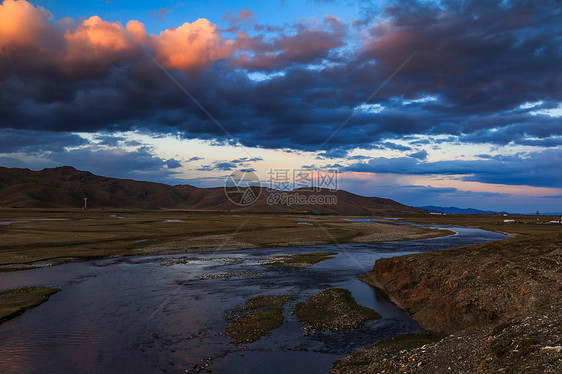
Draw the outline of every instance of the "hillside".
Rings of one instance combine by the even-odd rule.
[[[336,191],[322,190],[318,192],[296,190],[286,193],[289,195],[296,194],[307,197],[313,194],[334,195],[337,200],[337,204],[289,205],[268,203],[268,198],[272,192],[264,188],[254,190],[260,196],[253,204],[243,207],[233,204],[226,195],[223,187],[209,188],[199,188],[188,185],[169,186],[165,184],[104,177],[95,175],[87,171],[81,171],[69,166],[37,170],[0,167],[0,207],[25,208],[79,208],[83,206],[83,201],[86,196],[89,208],[150,209],[178,209],[224,211],[277,212],[340,213],[363,213],[396,214],[421,213],[419,209],[407,206],[388,199],[373,197],[364,197],[341,190]]]

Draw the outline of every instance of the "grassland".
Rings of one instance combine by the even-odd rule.
[[[243,213],[218,213],[206,212],[122,210],[118,211],[98,210],[10,209],[0,209],[0,272],[110,256],[185,252],[194,251],[244,249],[283,246],[295,246],[362,241],[382,241],[426,238],[447,235],[449,231],[431,230],[421,228],[345,221],[338,217]],[[1,224],[8,221],[17,221],[10,224]],[[310,225],[301,225],[304,220]]]
[[[345,330],[350,330],[362,327],[369,321],[380,319],[380,315],[372,309],[359,305],[352,296],[350,290],[335,288],[329,288],[309,298],[306,302],[298,303],[295,308],[294,313],[298,320],[305,323],[304,329],[305,334],[317,330],[328,330],[332,331]]]
[[[290,296],[268,296],[262,295],[247,300],[246,304],[229,312],[225,318],[228,325],[225,330],[226,335],[231,338],[234,344],[245,344],[254,342],[265,336],[269,335],[271,331],[279,327],[284,323],[283,306],[290,300]]]
[[[562,224],[549,224],[553,220],[559,220],[560,216],[542,216],[520,215],[511,215],[507,216],[501,215],[433,215],[426,214],[424,215],[404,215],[402,221],[408,222],[430,224],[451,225],[455,226],[480,228],[486,230],[498,232],[517,237],[528,237],[532,236],[546,239],[558,235],[562,233]],[[504,222],[504,220],[514,220],[514,222]]]
[[[0,323],[16,317],[26,311],[48,300],[51,295],[60,291],[60,289],[40,286],[34,287],[23,287],[0,291]]]

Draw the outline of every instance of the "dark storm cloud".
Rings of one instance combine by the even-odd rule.
[[[318,159],[322,159],[345,158],[348,154],[349,150],[340,148],[333,148],[319,153],[317,156]]]
[[[496,184],[527,185],[559,188],[562,184],[562,173],[560,173],[560,165],[562,165],[562,149],[551,149],[524,155],[502,156],[495,156],[482,160],[460,160],[429,162],[424,162],[413,157],[387,158],[373,158],[366,162],[361,162],[350,165],[341,170],[345,171],[403,174],[418,174],[463,175],[462,180]]]
[[[86,139],[74,134],[45,131],[17,130],[16,129],[6,128],[1,130],[0,137],[0,153],[14,153],[19,152],[32,153],[55,152],[63,151],[65,147],[80,146],[88,143]]]
[[[268,59],[272,50],[282,51],[269,66],[280,64],[288,67],[284,76],[259,83],[249,80],[243,71],[233,69],[229,62],[216,63],[195,77],[172,71],[175,76],[242,144],[269,148],[290,147],[312,150],[319,146],[396,66],[413,51],[417,51],[415,57],[388,85],[375,100],[386,107],[381,113],[359,113],[327,146],[343,148],[374,145],[381,138],[419,133],[463,135],[470,142],[488,141],[504,145],[512,141],[525,142],[526,137],[534,135],[542,137],[561,134],[558,119],[530,115],[528,110],[512,111],[520,104],[540,98],[547,104],[562,101],[558,66],[562,63],[557,45],[559,26],[554,22],[558,9],[548,9],[548,3],[537,4],[486,5],[486,10],[470,2],[462,9],[452,3],[444,10],[411,2],[406,6],[387,7],[386,14],[389,18],[384,27],[379,24],[371,26],[369,41],[358,52],[333,59],[343,63],[320,70],[305,69],[302,65],[321,58],[340,45],[344,32],[339,21],[330,18],[323,30],[298,25],[295,35],[281,35],[272,41],[246,40],[244,48],[253,52],[253,60]],[[122,66],[115,66],[95,80],[83,80],[36,72],[31,77],[18,71],[2,80],[1,106],[2,126],[63,131],[76,130],[86,131],[140,128],[147,128],[157,131],[180,131],[187,137],[210,139],[226,136],[146,58],[141,55]],[[427,95],[438,97],[437,101],[402,105],[397,98],[417,99]],[[516,18],[523,10],[529,16],[523,21]],[[311,45],[319,45],[323,51],[314,49]],[[240,55],[231,62],[239,64]]]
[[[377,148],[382,149],[389,149],[393,150],[406,151],[411,150],[411,147],[403,145],[390,142],[385,142],[380,145],[381,146],[376,146]]]
[[[46,156],[47,159],[59,165],[71,165],[81,170],[87,170],[95,174],[111,177],[126,178],[141,180],[149,180],[163,182],[169,182],[174,181],[175,172],[171,170],[176,166],[172,159],[166,161],[154,155],[153,151],[149,148],[144,147],[134,151],[127,151],[117,148],[109,149],[105,148],[101,149],[94,146],[52,153]]]

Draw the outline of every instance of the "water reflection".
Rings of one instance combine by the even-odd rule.
[[[0,274],[0,289],[29,285],[46,284],[64,288],[47,302],[0,326],[0,373],[49,373],[53,372],[108,373],[123,373],[184,372],[203,362],[215,373],[291,373],[295,372],[326,373],[333,361],[380,339],[398,334],[420,331],[419,325],[405,313],[386,301],[377,298],[372,288],[357,279],[357,275],[369,270],[377,258],[455,247],[504,238],[499,234],[468,228],[453,228],[459,235],[429,240],[372,244],[360,243],[341,246],[322,245],[309,247],[264,249],[210,253],[115,258]],[[303,336],[300,325],[290,313],[291,305],[285,308],[286,323],[269,336],[247,346],[233,346],[223,334],[225,311],[243,303],[248,298],[263,294],[296,296],[294,303],[328,287],[341,287],[349,289],[359,303],[374,309],[384,317],[355,331],[327,333]],[[263,265],[266,256],[281,254],[338,251],[337,257],[306,268],[274,267]],[[200,277],[215,273],[262,273],[258,276],[236,276],[225,279]],[[186,261],[170,266],[159,266],[162,262]]]

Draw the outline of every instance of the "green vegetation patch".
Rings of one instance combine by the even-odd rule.
[[[311,330],[329,330],[333,331],[344,330],[350,330],[362,327],[369,321],[381,319],[381,315],[369,308],[357,304],[350,291],[345,289],[335,288],[329,288],[311,297],[305,302],[296,304],[294,312],[299,321],[305,323],[304,330],[306,334]]]
[[[236,344],[252,343],[264,336],[269,335],[271,331],[281,326],[284,322],[283,307],[291,298],[290,296],[259,296],[248,299],[245,305],[235,309],[225,316],[228,325],[225,330],[226,335]]]
[[[40,286],[35,287],[23,287],[0,291],[0,323],[4,322],[15,317],[32,308],[48,300],[51,295],[60,291],[60,289]]]
[[[322,261],[330,259],[335,257],[339,253],[335,252],[322,252],[318,253],[311,253],[301,254],[289,255],[278,260],[272,262],[267,265],[278,266],[306,267],[313,265]]]

